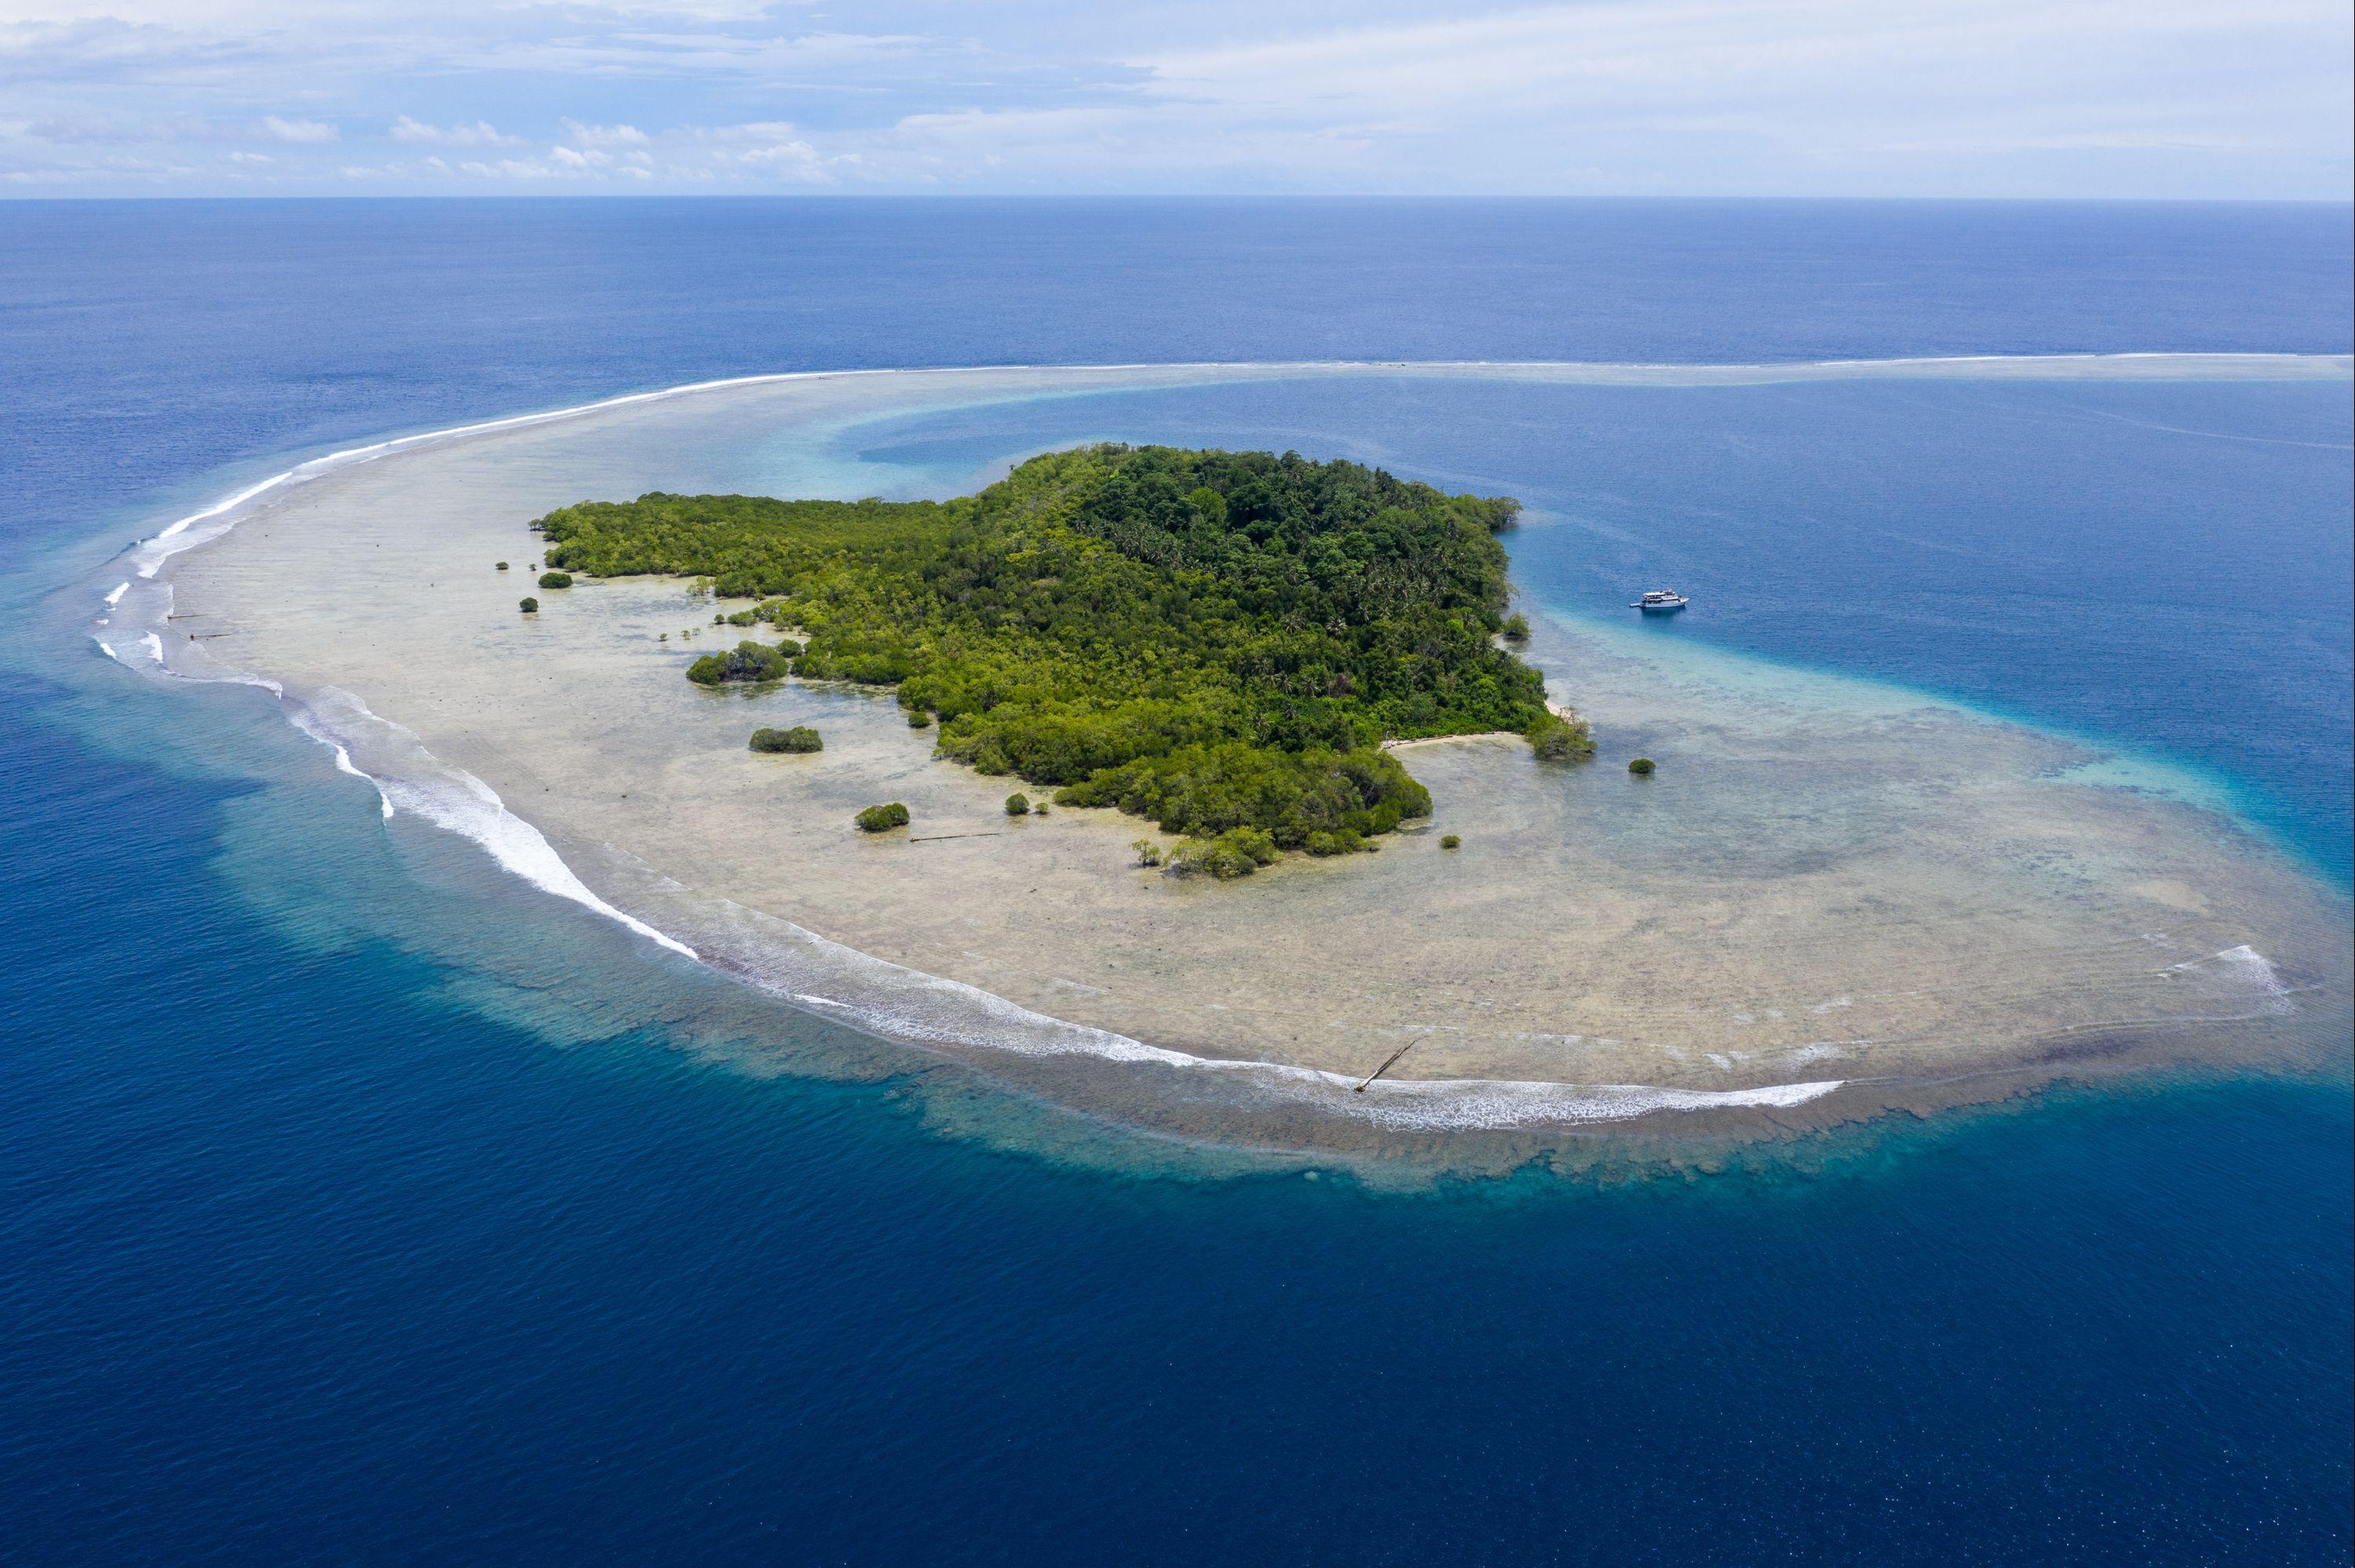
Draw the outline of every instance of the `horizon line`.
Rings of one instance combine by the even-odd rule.
[[[151,193],[0,193],[0,206],[186,203],[611,203],[695,202],[824,203],[868,202],[1377,202],[1659,205],[1868,205],[2190,207],[2355,207],[2355,196],[2062,196],[2045,195],[1562,194],[1391,191],[1124,192],[842,191],[827,190],[705,192],[605,190],[597,192],[498,191]]]

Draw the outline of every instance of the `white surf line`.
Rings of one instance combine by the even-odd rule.
[[[850,1014],[864,1032],[935,1051],[953,1046],[1029,1057],[1085,1056],[1123,1064],[1228,1074],[1258,1080],[1299,1103],[1355,1119],[1401,1128],[1523,1128],[1629,1120],[1656,1111],[1786,1107],[1805,1103],[1845,1086],[1842,1078],[1719,1090],[1534,1080],[1380,1078],[1359,1094],[1357,1075],[1258,1059],[1210,1057],[1146,1044],[1127,1035],[1039,1012],[976,986],[902,966],[832,940],[790,922],[720,899],[715,903],[750,919],[766,934],[760,946],[771,960],[798,948],[813,951],[821,965],[837,969],[836,983],[870,993],[857,1002],[812,992],[803,976],[773,977],[740,957],[718,950],[701,960],[719,973],[793,1003]],[[929,1004],[942,996],[953,999],[956,1009],[944,1017]],[[667,876],[663,884],[687,892]]]
[[[691,960],[703,961],[696,949],[603,899],[583,883],[537,827],[510,810],[489,785],[468,771],[442,765],[406,727],[377,715],[354,694],[331,689],[320,694],[322,703],[347,705],[356,716],[414,748],[420,758],[442,768],[439,777],[378,775],[360,768],[317,704],[290,702],[277,683],[251,679],[242,682],[271,688],[295,727],[333,749],[337,770],[369,781],[378,792],[382,817],[390,821],[403,807],[428,822],[478,844],[500,868],[549,894],[580,905]]]
[[[290,705],[287,710],[290,722],[310,737],[332,749],[335,764],[338,771],[368,781],[378,795],[382,820],[389,821],[397,815],[393,799],[375,777],[357,767],[346,746],[314,722],[305,711]],[[283,690],[272,682],[269,686],[283,700]]]

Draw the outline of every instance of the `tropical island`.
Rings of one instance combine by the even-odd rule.
[[[1583,726],[1548,707],[1542,675],[1504,646],[1526,629],[1508,616],[1507,556],[1497,536],[1514,524],[1519,503],[1508,498],[1453,495],[1358,464],[1273,454],[1103,444],[1034,458],[976,494],[945,502],[818,501],[651,493],[629,503],[581,503],[539,518],[550,573],[699,577],[720,598],[758,600],[725,620],[794,631],[775,647],[750,641],[690,664],[687,678],[708,684],[797,678],[894,686],[913,728],[937,727],[936,756],[1052,789],[1055,805],[1117,807],[1196,842],[1180,864],[1236,875],[1286,851],[1347,853],[1432,810],[1431,796],[1384,747],[1386,742],[1497,732],[1525,735],[1542,758],[1574,758],[1592,750]]]
[[[162,641],[170,667],[265,678],[344,752],[316,770],[368,831],[461,832],[525,879],[754,988],[712,1001],[712,1040],[865,1074],[909,1060],[857,1034],[773,1029],[765,996],[983,1069],[1051,1101],[1194,1138],[1271,1147],[1417,1148],[1444,1128],[1582,1128],[1671,1107],[1678,1128],[1817,1126],[1894,1105],[1914,1111],[2137,1064],[2344,1060],[2345,906],[2187,800],[2084,780],[2085,747],[1873,683],[1774,672],[1722,652],[1534,613],[1503,597],[1511,503],[1436,494],[1356,468],[1283,458],[1092,450],[1025,465],[986,493],[922,506],[731,499],[758,442],[771,471],[834,472],[846,397],[868,413],[1090,383],[1074,372],[745,386],[383,454],[291,490],[282,508],[165,562],[173,613],[216,617],[236,638]],[[1348,767],[1428,788],[1433,815],[1331,860],[1278,849],[1266,820],[1305,835],[1373,809]],[[1301,791],[1248,794],[1209,838],[1057,798],[1143,775],[1142,807],[1238,796],[1228,756]],[[1572,672],[1611,766],[1561,765],[1524,740],[1541,711],[1531,664]],[[1167,870],[1247,831],[1282,858],[1234,897]],[[1307,815],[1337,780],[1348,810]]]

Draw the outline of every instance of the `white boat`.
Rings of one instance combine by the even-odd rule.
[[[1684,596],[1668,588],[1646,591],[1639,600],[1631,602],[1631,608],[1636,608],[1646,613],[1668,613],[1684,609],[1689,600]]]

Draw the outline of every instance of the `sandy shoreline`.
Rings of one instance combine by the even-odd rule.
[[[1599,631],[1538,621],[1531,653],[1604,742],[1593,764],[1539,764],[1517,737],[1465,737],[1411,752],[1438,812],[1373,855],[1286,863],[1237,886],[1194,886],[1131,867],[1127,844],[1152,826],[1112,812],[1068,810],[1009,824],[997,809],[1007,785],[934,760],[887,696],[798,683],[753,694],[694,689],[679,672],[724,633],[677,582],[587,582],[516,614],[537,548],[523,524],[556,503],[650,488],[782,488],[773,431],[863,417],[911,395],[873,381],[848,400],[769,382],[389,450],[283,492],[207,546],[155,563],[177,615],[236,635],[165,646],[175,669],[265,676],[406,809],[430,819],[458,772],[482,780],[591,895],[788,997],[986,1065],[1082,1107],[1204,1136],[1321,1142],[1341,1117],[1392,1139],[1465,1127],[1581,1128],[1659,1108],[1714,1132],[1747,1118],[1780,1125],[1988,1096],[2122,1062],[2303,1062],[2327,1049],[2347,1012],[2343,910],[2279,857],[2188,804],[2062,779],[2085,756],[2062,740],[1854,682],[1777,676],[1720,660],[1666,666]],[[826,735],[818,757],[756,757],[743,744],[752,726],[805,723]],[[854,833],[848,814],[882,798],[907,801],[927,842]],[[1403,1046],[1407,1054],[1364,1097],[1346,1087]],[[1166,1054],[1261,1066],[1189,1075]],[[757,474],[736,466],[751,432],[773,442]],[[1655,780],[1625,774],[1635,748],[1661,759]],[[1036,395],[1036,374],[1005,376],[1007,396]]]

